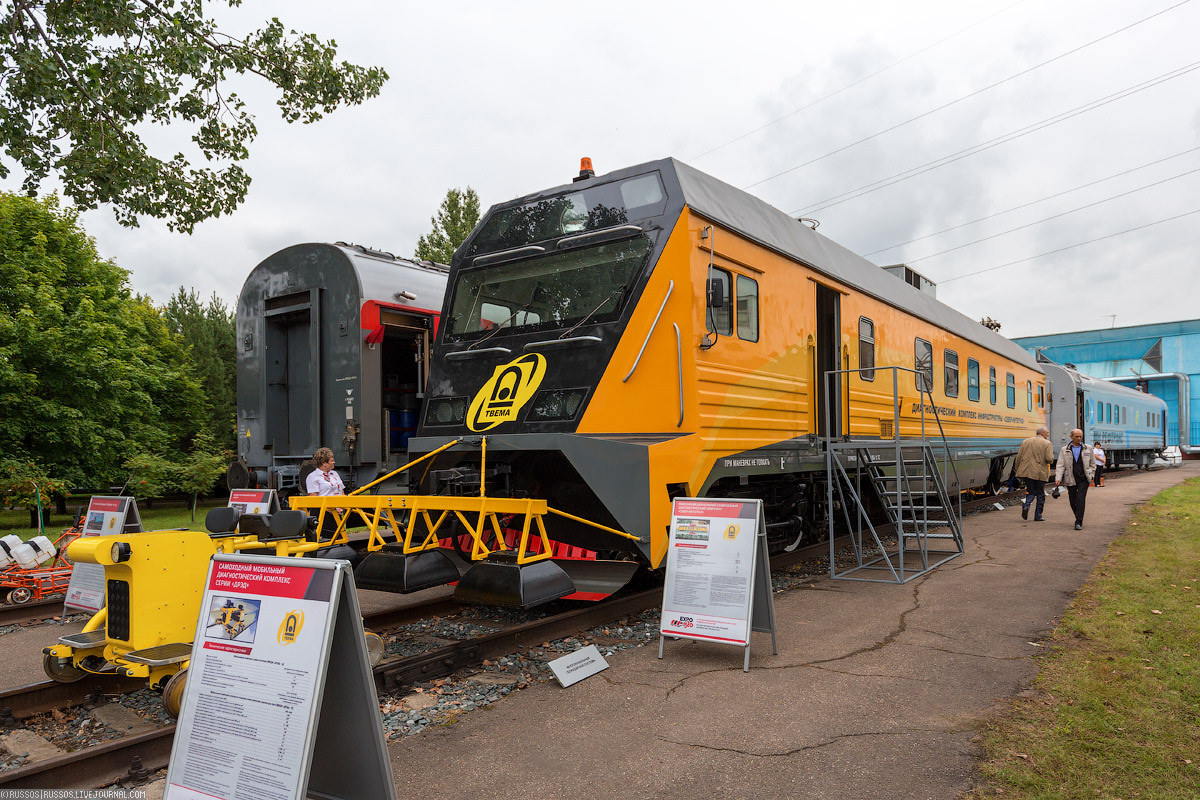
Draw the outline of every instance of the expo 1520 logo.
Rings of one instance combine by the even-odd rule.
[[[695,625],[692,617],[680,617],[679,618],[671,620],[670,624],[674,627],[688,629],[686,628],[691,628]]]

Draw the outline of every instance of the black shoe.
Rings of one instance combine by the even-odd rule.
[[[1029,509],[1026,505],[1022,507],[1021,514],[1023,520],[1027,520],[1028,518]]]
[[[1077,521],[1075,524],[1075,530],[1078,531],[1082,529],[1082,523]]]
[[[1037,522],[1044,522],[1046,518],[1042,517],[1039,517],[1035,516],[1034,521]]]

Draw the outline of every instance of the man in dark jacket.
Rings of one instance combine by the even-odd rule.
[[[1075,515],[1075,530],[1081,530],[1084,516],[1087,490],[1095,474],[1095,460],[1092,448],[1083,444],[1083,431],[1077,428],[1071,432],[1071,442],[1062,448],[1057,461],[1055,477],[1056,485],[1066,485],[1071,507]]]
[[[1015,463],[1015,474],[1025,482],[1026,493],[1021,514],[1023,519],[1027,519],[1031,504],[1036,498],[1035,521],[1044,521],[1043,513],[1045,502],[1045,485],[1049,477],[1049,466],[1055,462],[1055,453],[1049,439],[1049,429],[1042,427],[1037,430],[1035,435],[1024,440],[1020,446]]]

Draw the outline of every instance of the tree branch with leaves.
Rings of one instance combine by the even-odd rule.
[[[100,0],[13,0],[0,6],[0,114],[0,148],[24,173],[21,189],[32,196],[52,173],[60,178],[64,192],[83,210],[110,202],[120,223],[136,227],[140,216],[163,218],[172,229],[189,232],[201,221],[233,211],[244,199],[251,179],[238,163],[245,160],[258,129],[240,97],[223,89],[231,75],[255,74],[281,90],[277,105],[285,121],[312,123],[342,105],[355,105],[377,95],[388,76],[384,70],[338,61],[336,43],[286,29],[277,18],[243,39],[224,34],[204,12],[202,0],[132,0],[116,3]],[[135,129],[138,125],[174,123],[192,126],[191,140],[205,161],[224,162],[218,167],[194,167],[182,152],[166,158],[151,153]],[[0,158],[0,178],[9,176],[13,167]],[[226,0],[232,8],[241,0]]]

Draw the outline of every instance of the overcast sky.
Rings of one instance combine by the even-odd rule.
[[[600,173],[671,155],[754,194],[784,211],[820,220],[820,232],[881,265],[905,261],[938,284],[938,298],[972,318],[994,317],[1008,337],[1107,327],[1200,317],[1200,2],[1090,0],[720,3],[535,3],[247,2],[222,14],[230,31],[253,29],[274,15],[293,28],[336,39],[343,59],[383,67],[392,75],[380,97],[307,126],[280,122],[269,87],[248,78],[236,87],[256,112],[259,133],[246,166],[253,180],[247,200],[233,215],[204,223],[189,237],[148,219],[137,229],[122,228],[106,208],[82,216],[103,255],[132,271],[132,287],[163,303],[181,285],[234,302],[247,273],[266,256],[293,243],[343,240],[410,256],[449,187],[473,186],[484,206],[569,181],[587,155]],[[151,131],[151,141],[176,151],[173,131]],[[912,171],[917,175],[856,197],[862,189]],[[3,188],[19,188],[15,174]]]

